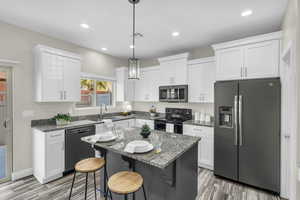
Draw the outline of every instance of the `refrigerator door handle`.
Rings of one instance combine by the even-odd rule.
[[[242,121],[243,103],[242,105],[243,100],[243,96],[241,94],[239,97],[239,106],[238,104],[239,110],[239,145],[242,146],[243,144],[243,126]]]
[[[238,144],[238,124],[237,120],[238,116],[238,96],[234,96],[234,145],[237,146]]]

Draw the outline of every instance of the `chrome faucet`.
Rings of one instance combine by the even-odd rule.
[[[103,112],[103,107],[104,105],[104,109],[106,113],[108,111],[107,106],[106,104],[100,104],[100,108],[99,121],[103,120],[104,119]]]

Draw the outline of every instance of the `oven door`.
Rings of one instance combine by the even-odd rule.
[[[162,120],[155,120],[154,123],[154,129],[160,131],[166,131],[166,121]]]
[[[183,134],[183,124],[181,123],[175,123],[174,126],[174,133],[181,134]]]

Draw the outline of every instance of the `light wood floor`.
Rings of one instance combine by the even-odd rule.
[[[13,182],[9,182],[0,184],[0,200],[63,200],[67,199],[72,179],[72,175],[70,175],[47,184],[42,185],[32,176]],[[200,169],[199,172],[199,194],[196,200],[280,200],[280,198],[267,193],[266,192],[243,186],[239,184],[224,180],[215,177],[211,171]],[[72,200],[84,199],[85,175],[78,175],[74,187]],[[92,174],[89,178],[88,197],[89,200],[94,200],[93,183]],[[98,192],[98,200],[100,198]]]

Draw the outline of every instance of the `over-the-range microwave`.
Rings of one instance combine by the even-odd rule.
[[[188,102],[188,85],[174,85],[170,86],[160,86],[159,89],[159,101],[162,102],[175,102],[173,103],[180,102]]]

